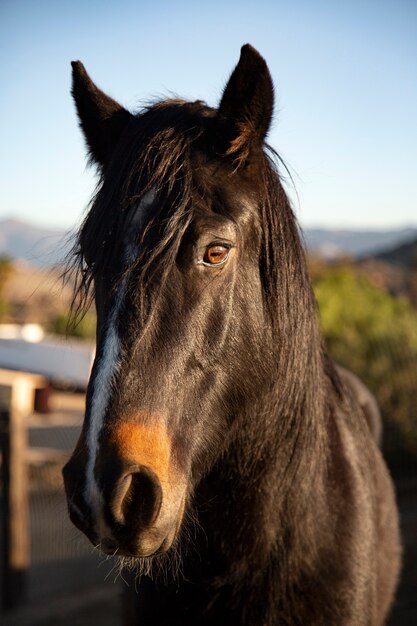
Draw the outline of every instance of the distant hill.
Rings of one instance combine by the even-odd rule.
[[[410,241],[417,240],[417,228],[410,228],[377,231],[371,230],[342,230],[311,228],[306,228],[303,232],[305,241],[309,250],[326,259],[332,259],[347,255],[357,258],[371,255],[403,245],[407,246]],[[43,267],[58,263],[64,259],[71,246],[70,236],[64,231],[38,227],[19,220],[7,219],[0,222],[0,254],[6,254],[14,259],[26,261],[37,267]]]
[[[310,228],[303,231],[306,244],[310,251],[326,259],[334,259],[342,256],[346,254],[355,258],[373,255],[388,250],[396,248],[406,242],[412,241],[417,239],[417,228],[410,228],[383,230],[341,230]]]
[[[400,245],[378,253],[374,257],[380,260],[384,261],[393,265],[405,267],[411,269],[417,269],[417,236],[413,240],[400,244]]]
[[[69,234],[63,230],[42,228],[16,219],[7,219],[0,222],[0,254],[7,255],[16,260],[24,260],[37,267],[42,267],[54,265],[63,261],[71,246]]]

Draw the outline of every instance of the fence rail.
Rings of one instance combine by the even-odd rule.
[[[33,410],[36,390],[46,386],[46,380],[40,376],[0,369],[0,439],[2,486],[1,510],[2,526],[1,595],[2,608],[11,608],[21,603],[25,599],[27,581],[26,576],[30,558],[28,508],[28,482],[26,457],[27,441],[26,419]]]

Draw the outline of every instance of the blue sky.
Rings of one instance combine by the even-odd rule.
[[[238,58],[241,45],[249,41],[267,59],[276,88],[276,116],[268,139],[292,168],[298,196],[290,190],[298,217],[304,226],[321,225],[332,227],[387,227],[417,224],[417,2],[413,0],[349,0],[237,1],[215,0],[201,4],[177,0],[130,1],[2,0],[0,4],[0,118],[1,122],[0,217],[18,217],[46,226],[71,228],[79,221],[95,185],[94,172],[86,168],[85,151],[70,95],[70,60],[81,59],[96,84],[132,110],[151,97],[175,93],[216,106],[225,83]]]

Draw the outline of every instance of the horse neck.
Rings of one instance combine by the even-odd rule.
[[[320,360],[317,373],[312,366],[310,374],[312,379],[304,390],[300,390],[284,403],[282,399],[283,388],[278,379],[261,398],[245,407],[235,424],[234,435],[228,448],[202,483],[199,489],[203,502],[212,501],[213,525],[209,520],[209,527],[220,528],[221,540],[225,544],[224,530],[230,534],[229,545],[234,547],[237,543],[245,547],[245,555],[241,558],[249,563],[265,558],[276,548],[278,535],[297,533],[299,523],[306,514],[311,500],[317,497],[323,479],[327,434],[325,426],[328,412],[325,401],[325,391],[326,377]]]

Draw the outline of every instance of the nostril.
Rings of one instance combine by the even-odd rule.
[[[111,495],[110,502],[110,510],[116,522],[124,524],[124,508],[123,504],[126,497],[130,497],[128,495],[132,482],[132,474],[128,473],[130,474],[126,474],[119,479],[115,486]]]
[[[142,467],[140,471],[132,472],[132,478],[130,487],[123,502],[123,508],[125,517],[132,515],[138,515],[139,526],[149,526],[155,521],[159,513],[162,502],[162,490],[160,482],[155,473],[147,467]]]
[[[149,468],[145,466],[135,466],[127,471],[118,481],[112,493],[110,505],[110,510],[115,520],[119,523],[124,525],[128,525],[130,520],[134,520],[135,524],[141,527],[147,527],[153,523],[158,516],[162,501],[162,490],[160,482],[155,473]]]

